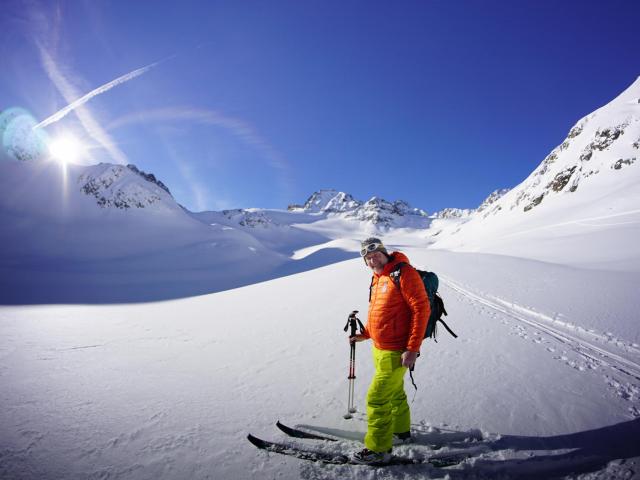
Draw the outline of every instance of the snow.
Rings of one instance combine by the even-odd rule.
[[[600,269],[614,268],[618,270],[637,271],[640,266],[640,255],[635,240],[640,232],[640,219],[638,209],[640,205],[640,165],[637,160],[640,153],[640,78],[615,99],[582,119],[572,128],[564,142],[559,146],[519,185],[507,192],[485,209],[454,221],[433,221],[433,247],[459,251],[469,251],[505,254],[557,263]]]
[[[245,440],[246,433],[282,440],[273,424],[277,419],[362,433],[367,428],[362,414],[349,421],[341,418],[346,409],[348,352],[344,323],[353,308],[365,313],[369,273],[360,259],[352,259],[294,275],[210,295],[163,302],[123,305],[75,305],[3,307],[0,311],[0,346],[2,389],[0,476],[11,478],[246,478],[257,474],[265,478],[378,478],[380,473],[368,467],[332,467],[302,464],[296,460],[259,452]],[[640,273],[621,278],[613,272],[591,291],[582,291],[593,272],[502,256],[431,251],[420,248],[406,250],[414,263],[440,272],[450,325],[461,338],[455,340],[442,330],[437,343],[426,343],[415,374],[418,389],[412,408],[415,432],[483,430],[488,443],[497,442],[501,449],[449,469],[456,478],[494,478],[494,472],[519,472],[539,478],[562,471],[568,461],[574,473],[593,472],[593,455],[603,476],[612,469],[633,470],[640,447],[610,451],[592,440],[584,446],[589,453],[561,463],[548,457],[576,449],[591,430],[605,428],[628,441],[640,434],[640,339],[633,324],[640,304],[636,294],[640,285]],[[362,409],[371,368],[369,344],[359,344],[356,356],[356,404]],[[384,478],[427,478],[444,474],[425,467],[393,467],[384,472]],[[406,445],[396,450],[417,455],[427,447]]]
[[[510,190],[494,192],[481,210],[444,212],[431,218],[401,202],[370,201],[362,205],[343,192],[320,191],[311,207],[285,210],[244,209],[195,213],[184,210],[162,186],[130,168],[103,164],[89,167],[30,162],[0,162],[0,479],[133,479],[280,478],[284,479],[525,478],[640,478],[640,335],[638,328],[640,261],[636,240],[640,232],[639,163],[634,161],[615,169],[617,160],[638,156],[640,84],[639,80],[613,102],[581,120],[568,136],[569,147],[559,146],[526,181]],[[442,329],[437,342],[425,341],[414,377],[419,388],[411,405],[415,444],[397,446],[396,453],[420,459],[435,452],[429,444],[449,441],[437,453],[464,450],[476,453],[456,466],[438,470],[428,465],[381,468],[319,465],[256,450],[246,439],[247,433],[287,442],[274,421],[305,425],[361,438],[366,428],[365,395],[372,369],[369,343],[357,344],[355,401],[360,410],[352,420],[345,420],[349,347],[343,327],[351,310],[365,320],[370,273],[358,255],[360,239],[380,235],[389,249],[405,252],[415,266],[437,272],[455,340]],[[585,161],[579,157],[593,141],[613,139],[601,132],[625,123],[624,132]],[[359,445],[345,440],[333,445],[294,441],[326,450],[353,452]],[[558,174],[574,166],[572,177],[557,191]],[[483,439],[463,441],[479,432]],[[542,201],[524,211],[541,194]]]

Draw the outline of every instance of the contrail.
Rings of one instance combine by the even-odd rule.
[[[33,129],[42,128],[53,123],[58,121],[64,117],[69,113],[87,102],[94,97],[107,91],[114,87],[133,79],[143,74],[164,61],[162,60],[140,68],[139,68],[121,76],[95,89],[78,99],[74,101],[65,107],[44,120],[33,127]]]
[[[128,162],[126,155],[121,151],[107,133],[94,118],[87,108],[81,106],[76,109],[76,114],[89,136],[104,148],[117,163],[126,165]],[[39,42],[35,42],[40,52],[43,67],[48,76],[64,99],[70,103],[81,96],[81,95],[66,78],[46,49]],[[88,158],[93,161],[93,159],[89,153]]]

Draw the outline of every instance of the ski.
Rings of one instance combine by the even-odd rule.
[[[431,448],[437,448],[455,445],[460,446],[463,444],[473,444],[484,440],[484,436],[480,430],[475,429],[467,431],[449,431],[442,429],[436,428],[432,432],[416,430],[412,430],[413,443],[429,446]],[[362,443],[364,439],[364,433],[339,430],[334,428],[321,427],[304,424],[300,424],[295,429],[304,429],[305,432],[312,432],[315,434],[329,436],[345,440],[356,441]]]
[[[278,429],[279,429],[287,435],[296,438],[311,439],[329,441],[334,442],[339,440],[325,435],[316,434],[301,430],[297,428],[293,428],[283,424],[279,421],[277,421],[276,425]]]
[[[303,425],[294,428],[277,421],[276,425],[282,432],[291,437],[296,438],[321,440],[333,442],[338,441],[347,441],[363,443],[364,439],[362,434],[355,432],[346,432],[334,429],[315,427],[308,425]],[[463,434],[455,435],[447,434],[446,442],[426,441],[418,436],[409,443],[417,445],[422,445],[426,446],[432,450],[438,450],[445,446],[451,446],[458,441],[458,447],[461,440],[464,442],[482,440],[478,437],[476,432],[464,432]],[[407,443],[394,439],[394,446],[402,445]]]
[[[347,455],[315,450],[290,444],[274,442],[258,438],[251,434],[246,437],[253,445],[260,449],[271,452],[291,456],[303,460],[327,464],[343,465],[347,464],[354,465],[361,465],[353,460]],[[464,453],[457,453],[448,455],[440,455],[436,457],[430,457],[423,460],[393,455],[390,461],[381,465],[372,464],[369,466],[419,465],[420,464],[429,464],[440,469],[458,464],[471,455]]]
[[[299,459],[304,460],[329,464],[348,464],[349,460],[348,456],[339,454],[333,454],[325,452],[305,449],[291,445],[264,440],[249,434],[247,438],[253,445],[260,449],[272,452],[295,457]]]

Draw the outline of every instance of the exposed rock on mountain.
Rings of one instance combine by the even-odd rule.
[[[277,224],[273,219],[269,217],[268,213],[262,210],[256,209],[233,209],[229,210],[223,210],[222,213],[226,218],[235,222],[239,225],[245,227],[255,228],[257,227],[266,228]]]
[[[508,208],[529,212],[549,197],[574,193],[588,183],[608,182],[606,178],[612,170],[621,170],[624,165],[630,166],[636,161],[638,146],[638,132],[640,128],[640,106],[635,98],[640,92],[640,78],[623,93],[607,105],[581,119],[569,132],[565,140],[549,154],[524,182],[514,189],[514,195]]]
[[[418,225],[426,226],[428,222],[426,212],[420,209],[411,207],[407,202],[401,200],[392,202],[376,197],[372,198],[366,202],[355,199],[350,194],[331,189],[316,191],[311,195],[302,207],[290,206],[288,210],[295,212],[332,214],[339,215],[346,219],[362,221],[370,223],[377,227],[386,228],[411,226],[418,229]]]
[[[447,208],[437,212],[433,216],[434,218],[439,219],[466,218],[475,211],[471,209]]]
[[[118,209],[145,208],[154,205],[158,208],[177,207],[167,188],[153,176],[140,171],[133,165],[125,166],[102,163],[95,166],[89,167],[77,179],[81,192],[95,198],[98,205],[103,208],[113,207]],[[171,205],[163,204],[163,200],[169,200]]]
[[[375,225],[388,228],[398,226],[403,217],[417,217],[426,219],[428,215],[424,211],[416,208],[412,208],[406,201],[400,201],[390,202],[377,197],[374,197],[345,215],[346,218],[352,218],[361,221],[369,222]]]
[[[349,212],[359,207],[363,203],[353,198],[350,194],[330,189],[322,189],[312,194],[301,208],[304,212],[313,213],[317,212],[332,213]]]
[[[306,214],[315,215],[317,220],[329,217],[340,217],[347,220],[365,222],[384,229],[398,227],[424,228],[429,224],[429,220],[426,212],[420,209],[411,207],[407,202],[401,201],[390,202],[380,198],[374,197],[364,203],[354,198],[350,194],[331,189],[324,189],[313,193],[303,205],[290,205],[287,209],[292,215],[299,214]],[[253,228],[257,227],[280,226],[284,223],[295,223],[297,220],[295,216],[291,217],[287,220],[282,218],[282,213],[276,214],[272,211],[256,209],[236,209],[222,211],[223,215],[240,226]],[[274,218],[275,214],[278,219]]]
[[[510,189],[499,189],[494,191],[482,202],[478,208],[472,209],[446,208],[433,214],[432,217],[435,219],[457,219],[462,220],[467,219],[472,215],[478,212],[485,212],[485,215],[498,210],[502,208],[495,203],[506,194]]]
[[[475,211],[480,212],[487,210],[491,210],[491,207],[501,198],[511,190],[507,188],[505,189],[499,189],[492,192],[481,204]]]
[[[151,174],[147,174],[146,172],[139,170],[136,166],[132,164],[128,164],[127,167],[128,168],[135,173],[136,173],[149,182],[153,183],[161,188],[171,195],[171,194],[167,186],[161,181],[156,179],[155,175]]]
[[[578,121],[569,131],[563,142],[551,151],[525,180],[508,192],[496,191],[469,217],[458,222],[439,223],[434,247],[475,251],[495,252],[545,259],[545,250],[556,248],[569,252],[576,258],[576,248],[591,238],[594,245],[614,245],[617,241],[606,236],[616,234],[617,230],[608,228],[614,226],[624,226],[628,229],[637,222],[634,217],[640,204],[640,171],[637,160],[640,141],[640,77],[631,86],[609,103]],[[585,250],[582,264],[597,263],[602,256],[616,257],[617,252],[604,252],[597,248],[593,252]],[[533,232],[537,237],[536,249],[529,246],[526,252],[518,241],[520,236]],[[568,235],[569,227],[577,225],[583,229],[580,236],[572,230]],[[619,257],[623,257],[624,246],[620,245]],[[619,268],[626,268],[622,262]]]

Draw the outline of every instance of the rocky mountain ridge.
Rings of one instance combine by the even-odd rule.
[[[350,194],[332,189],[321,189],[310,195],[303,205],[290,205],[287,210],[292,214],[309,214],[321,217],[330,216],[339,216],[348,220],[364,222],[383,229],[408,226],[425,229],[429,223],[429,218],[457,218],[470,216],[476,210],[448,208],[429,216],[426,211],[413,207],[404,200],[389,201],[375,196],[365,202],[356,199]],[[142,171],[132,164],[125,166],[103,163],[88,167],[77,179],[81,192],[95,198],[97,205],[102,208],[131,209],[138,209],[169,204],[173,209],[175,202],[168,187],[153,174]],[[219,212],[232,223],[245,228],[265,228],[282,225],[282,215],[275,217],[268,210],[257,208],[240,208],[224,210]],[[482,203],[479,209],[487,208],[509,190],[496,190]],[[144,181],[134,180],[141,177]]]
[[[311,194],[303,204],[288,205],[287,211],[291,216],[286,218],[295,222],[295,215],[313,215],[319,220],[331,217],[341,218],[353,221],[366,222],[376,227],[385,229],[410,225],[416,225],[420,224],[425,228],[428,224],[428,214],[423,210],[411,207],[406,201],[399,200],[391,202],[377,197],[373,197],[365,202],[356,199],[350,194],[332,189],[322,189]],[[241,209],[225,210],[221,213],[228,219],[243,227],[256,228],[282,225],[282,213],[276,215],[268,210],[252,208],[250,209]]]
[[[81,192],[88,196],[95,198],[97,205],[102,208],[133,209],[140,209],[152,206],[163,209],[175,209],[177,206],[167,187],[161,182],[157,180],[153,174],[147,174],[131,164],[126,166],[104,163],[88,167],[78,176],[77,181]]]
[[[640,78],[610,102],[582,118],[570,128],[564,140],[545,157],[526,179],[509,191],[496,191],[475,211],[456,222],[440,223],[439,230],[433,232],[435,248],[483,250],[499,249],[521,255],[516,242],[518,232],[537,231],[541,238],[551,239],[559,227],[577,223],[590,230],[586,232],[605,238],[605,225],[598,225],[596,220],[614,218],[609,225],[633,224],[632,216],[637,210],[640,200],[640,170],[637,159],[640,155]]]
[[[302,211],[306,213],[341,213],[353,211],[361,206],[364,202],[354,199],[352,195],[332,189],[322,189],[313,193],[302,206],[296,205],[292,205],[288,207],[288,211]]]
[[[270,226],[279,226],[279,223],[269,216],[268,212],[258,209],[229,209],[221,212],[224,217],[242,227],[255,228],[259,227],[266,228]]]
[[[542,204],[544,200],[572,194],[590,184],[596,184],[611,181],[615,183],[625,177],[623,171],[635,164],[640,153],[640,77],[629,88],[608,104],[581,119],[571,128],[563,142],[555,148],[549,154],[524,182],[517,186],[509,197],[509,205],[498,205],[498,207],[513,209],[520,209],[524,212],[528,212]]]

